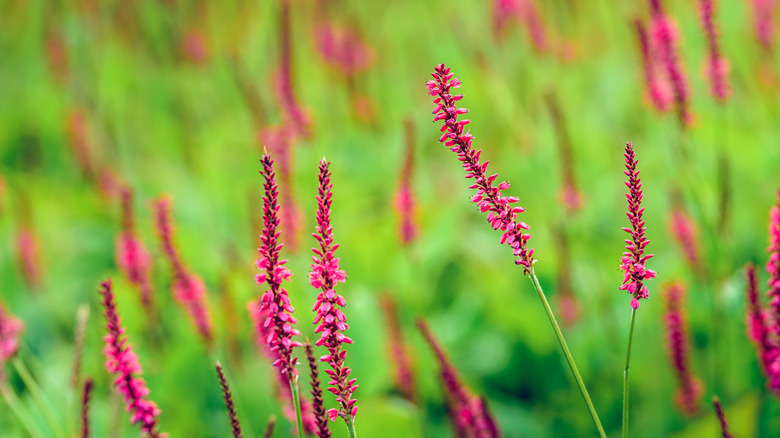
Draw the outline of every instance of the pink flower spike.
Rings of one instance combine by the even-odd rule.
[[[777,5],[777,0],[751,0],[755,35],[765,52],[772,52],[776,30],[775,18],[775,13]]]
[[[21,321],[5,311],[0,304],[0,381],[3,377],[2,372],[2,365],[16,354],[20,346],[19,338],[23,330],[23,325]]]
[[[487,213],[487,220],[496,231],[500,229],[503,233],[500,241],[511,246],[516,259],[515,264],[523,266],[524,274],[530,273],[533,268],[533,249],[529,249],[527,243],[531,236],[522,232],[528,228],[521,222],[517,221],[516,214],[522,211],[512,205],[517,199],[500,195],[500,188],[493,185],[494,178],[486,173],[488,162],[480,163],[479,158],[481,151],[472,148],[473,135],[463,130],[464,121],[458,121],[458,114],[455,104],[457,99],[450,93],[452,88],[459,88],[461,83],[459,79],[453,79],[449,69],[443,64],[439,64],[432,75],[434,80],[427,82],[426,86],[430,95],[440,99],[441,107],[436,112],[435,120],[444,120],[441,131],[450,133],[451,150],[456,153],[466,172],[466,178],[473,178],[475,183],[470,188],[477,188],[477,195],[482,196],[484,200],[480,206],[480,210]]]
[[[116,256],[117,264],[127,278],[129,282],[139,289],[142,303],[147,310],[151,309],[151,285],[150,281],[151,259],[148,252],[143,244],[135,233],[133,215],[133,195],[130,187],[122,187],[120,193],[122,213],[122,230],[116,241]]]
[[[661,70],[661,66],[656,55],[653,51],[645,26],[638,18],[633,21],[637,35],[640,48],[644,73],[646,92],[648,99],[658,111],[662,113],[668,111],[672,102],[671,87]]]
[[[294,382],[297,377],[295,367],[297,360],[292,354],[292,348],[303,346],[300,342],[293,340],[293,336],[301,334],[292,326],[298,321],[292,316],[294,309],[290,303],[287,291],[280,286],[282,282],[289,279],[292,274],[284,265],[285,261],[279,259],[280,250],[284,246],[279,241],[280,232],[278,228],[280,222],[279,215],[279,193],[273,166],[274,162],[270,155],[266,153],[260,158],[262,168],[260,172],[264,180],[263,215],[263,230],[260,238],[261,244],[258,250],[260,257],[257,261],[257,266],[265,267],[265,275],[259,277],[270,287],[262,296],[260,300],[260,311],[268,314],[262,326],[270,329],[266,341],[270,351],[275,352],[276,358],[274,364],[282,375],[290,382]]]
[[[664,293],[666,308],[666,313],[664,317],[666,331],[668,338],[667,346],[672,364],[679,383],[679,387],[675,399],[683,414],[690,417],[698,411],[698,403],[703,391],[701,383],[692,374],[689,367],[688,349],[689,349],[684,308],[685,289],[681,284],[676,283],[667,287]]]
[[[679,206],[675,206],[672,210],[669,227],[675,240],[678,244],[693,271],[698,275],[703,275],[703,268],[699,254],[699,242],[697,229],[696,225],[690,217]]]
[[[780,190],[778,193],[778,204],[770,210],[769,231],[769,248],[768,246],[769,258],[766,267],[766,269],[770,276],[768,283],[768,290],[769,304],[774,322],[773,329],[773,334],[780,337]],[[780,368],[777,373],[780,374]]]
[[[21,270],[23,278],[27,286],[33,290],[38,290],[41,286],[42,280],[39,245],[37,237],[33,230],[30,226],[23,226],[18,232],[16,242],[17,250],[16,254]]]
[[[332,198],[329,164],[323,157],[319,166],[319,186],[316,198],[318,206],[316,215],[317,221],[316,231],[313,235],[319,244],[319,248],[313,248],[314,255],[309,276],[310,284],[315,288],[320,290],[315,301],[316,316],[315,323],[316,327],[315,332],[321,333],[316,345],[325,345],[329,354],[323,357],[332,369],[324,371],[331,377],[328,390],[337,396],[339,409],[329,411],[330,419],[334,420],[336,415],[341,416],[349,426],[353,425],[356,400],[351,397],[357,387],[354,379],[347,379],[351,371],[344,363],[347,353],[343,348],[343,343],[352,343],[352,340],[343,334],[348,328],[345,316],[339,308],[346,305],[343,297],[336,294],[334,288],[338,282],[344,282],[347,274],[339,268],[339,259],[334,255],[338,245],[333,243],[333,233],[330,217]]]
[[[208,309],[207,298],[207,292],[203,283],[198,277],[188,271],[181,260],[174,246],[171,213],[171,201],[168,197],[164,197],[155,202],[156,224],[160,240],[165,254],[169,261],[173,274],[173,280],[172,287],[175,298],[186,310],[201,337],[206,341],[207,346],[210,346],[213,339],[211,319]]]
[[[414,168],[414,128],[411,119],[407,119],[405,123],[406,143],[404,159],[402,167],[399,186],[395,196],[394,205],[399,216],[400,222],[400,231],[401,241],[403,245],[408,245],[416,238],[418,233],[417,226],[415,222],[415,199],[412,187],[412,179]]]
[[[677,48],[678,32],[674,23],[670,17],[664,14],[660,0],[650,0],[652,13],[651,24],[651,43],[657,54],[659,62],[663,65],[664,72],[672,88],[675,105],[680,123],[684,126],[690,125],[693,119],[688,107],[689,103],[689,93],[687,79],[682,67]]]
[[[708,54],[705,66],[705,75],[709,82],[710,86],[710,93],[714,98],[720,102],[724,102],[729,96],[731,91],[728,80],[728,75],[729,67],[728,63],[722,56],[719,49],[713,15],[715,6],[714,7],[715,0],[698,0],[700,17],[708,42]]]
[[[104,337],[106,346],[104,352],[107,359],[106,367],[109,372],[115,375],[114,385],[124,399],[131,416],[131,423],[141,423],[141,431],[149,438],[156,438],[164,436],[157,431],[158,418],[160,412],[155,403],[147,399],[149,392],[145,382],[141,376],[142,370],[137,357],[132,350],[132,345],[127,342],[115,304],[111,280],[109,279],[101,283],[100,293],[103,297],[103,303],[107,324],[108,334]]]
[[[384,294],[381,299],[381,303],[385,319],[389,341],[389,350],[390,363],[393,368],[395,380],[395,386],[402,396],[411,402],[415,402],[415,378],[412,365],[412,360],[408,352],[408,347],[404,342],[403,335],[401,331],[398,309],[395,300],[388,294]]]
[[[644,254],[645,248],[649,242],[645,236],[645,223],[642,218],[644,209],[640,206],[643,194],[637,166],[638,162],[631,142],[627,142],[624,154],[626,169],[624,173],[628,178],[626,185],[630,190],[626,195],[628,206],[627,214],[632,228],[622,228],[631,235],[631,240],[626,240],[626,250],[620,260],[620,268],[625,273],[620,290],[625,290],[632,294],[631,307],[636,310],[639,305],[639,299],[648,299],[648,290],[643,281],[656,277],[656,272],[645,268],[646,261],[654,255],[650,254]]]
[[[713,406],[720,424],[721,432],[723,438],[732,438],[728,425],[727,420],[720,401],[718,397],[714,395],[713,400]]]

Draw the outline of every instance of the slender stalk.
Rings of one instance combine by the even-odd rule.
[[[551,323],[569,366],[589,411],[600,437],[606,438],[606,434],[604,430],[586,387],[567,345],[560,328],[532,267],[529,272],[529,275]]]
[[[24,364],[20,357],[17,357],[12,360],[15,368],[40,408],[55,435],[59,438],[65,438],[66,436],[61,426],[56,420],[50,407],[43,394],[43,393]]]
[[[349,419],[346,422],[350,438],[356,438],[356,434],[354,426],[354,416],[350,415]]]
[[[623,404],[622,437],[627,438],[629,429],[629,367],[632,343],[635,321],[636,309],[632,309],[626,356],[623,378]]]
[[[295,412],[296,416],[298,435],[299,438],[304,438],[304,434],[302,418],[301,407],[299,392],[299,388],[297,378],[291,378],[289,381],[292,395]]]
[[[34,423],[30,416],[29,412],[24,408],[21,402],[11,388],[8,387],[6,383],[0,381],[0,393],[2,393],[3,398],[31,436],[39,438],[45,438],[45,435],[43,435]]]

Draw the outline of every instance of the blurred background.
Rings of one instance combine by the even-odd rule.
[[[779,436],[780,402],[768,389],[746,327],[745,263],[758,265],[761,297],[765,296],[769,209],[778,203],[780,80],[773,30],[777,11],[756,1],[721,0],[714,15],[720,54],[728,63],[729,97],[713,99],[706,79],[708,43],[695,2],[666,2],[665,13],[676,23],[678,58],[687,79],[691,118],[684,124],[674,111],[658,112],[647,96],[641,50],[633,20],[650,21],[648,4],[610,0],[482,1],[233,0],[218,2],[187,0],[99,1],[0,0],[0,303],[26,325],[18,354],[39,384],[57,420],[72,436],[77,430],[80,390],[72,386],[77,308],[89,306],[80,375],[97,381],[90,412],[95,436],[136,436],[104,365],[99,280],[113,278],[120,314],[154,400],[161,409],[160,428],[174,437],[228,436],[230,428],[213,367],[215,359],[224,363],[246,436],[260,436],[270,416],[277,416],[276,437],[292,436],[292,424],[283,413],[269,362],[257,346],[246,305],[265,291],[253,281],[263,206],[259,159],[265,148],[276,156],[281,195],[284,254],[294,275],[288,288],[302,335],[314,339],[311,308],[316,292],[307,282],[313,237],[318,162],[323,156],[332,162],[334,232],[347,282],[336,289],[346,298],[351,339],[347,363],[358,380],[356,429],[361,436],[453,437],[435,355],[414,324],[424,317],[472,393],[485,396],[504,437],[595,436],[593,426],[534,289],[474,204],[457,157],[440,143],[425,85],[436,65],[444,61],[461,80],[476,145],[527,210],[520,218],[530,225],[538,275],[564,331],[609,436],[620,431],[623,366],[630,314],[629,295],[619,291],[626,208],[622,153],[626,141],[633,141],[640,163],[651,268],[659,272],[638,311],[631,368],[631,424],[633,436],[718,436],[719,428],[709,400],[719,395],[735,437]],[[204,281],[215,333],[209,350],[171,293],[172,274],[156,233],[152,202],[164,195],[171,199],[175,243],[183,263]],[[674,282],[685,286],[690,370],[703,388],[697,411],[685,416],[674,401],[678,380],[666,349],[663,290]],[[121,188],[131,188],[135,233],[152,255],[150,311],[117,265],[115,243],[122,229]],[[42,430],[49,430],[42,410],[10,362],[4,376]],[[411,359],[413,384],[398,383],[393,340],[400,337]],[[0,401],[0,436],[28,436],[17,417]],[[331,425],[335,437],[348,436],[340,419]],[[335,407],[334,396],[325,393],[326,407]]]

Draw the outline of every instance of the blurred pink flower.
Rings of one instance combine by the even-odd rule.
[[[750,0],[754,24],[754,28],[756,36],[763,48],[767,51],[772,51],[776,29],[775,18],[775,12],[777,5],[777,0]]]
[[[628,206],[627,214],[632,228],[623,227],[623,230],[631,235],[631,240],[625,240],[627,251],[622,254],[620,268],[624,273],[622,284],[619,289],[624,290],[632,295],[631,307],[636,310],[639,305],[639,299],[647,299],[649,294],[644,282],[655,277],[657,272],[645,268],[646,262],[654,255],[650,254],[644,254],[645,248],[649,242],[645,236],[646,227],[642,217],[644,209],[641,205],[643,194],[641,187],[642,186],[637,167],[638,163],[631,142],[627,142],[624,154],[626,169],[624,173],[629,179],[624,183],[630,190],[626,195]]]
[[[196,29],[189,29],[184,35],[181,41],[181,47],[182,53],[187,57],[189,61],[195,64],[203,64],[208,63],[210,52],[206,35],[202,30]]]
[[[689,93],[687,81],[677,48],[679,36],[676,26],[670,17],[664,14],[660,0],[651,0],[651,17],[650,28],[652,53],[657,53],[659,61],[663,64],[665,74],[672,87],[674,100],[679,120],[683,126],[690,125],[693,120],[689,108]]]
[[[319,54],[326,63],[346,77],[352,77],[359,72],[368,69],[374,60],[374,53],[372,49],[364,40],[356,29],[338,25],[328,20],[322,22],[315,28],[316,46]]]
[[[36,235],[30,226],[24,226],[18,231],[16,240],[17,258],[22,274],[24,281],[30,289],[36,290],[41,287],[42,278],[40,262],[40,246]]]
[[[116,259],[118,265],[125,275],[130,283],[139,288],[142,302],[147,309],[151,309],[151,285],[150,281],[151,259],[147,250],[136,234],[134,227],[133,210],[133,195],[130,187],[122,187],[121,192],[122,222],[122,230],[116,240]]]
[[[690,417],[698,411],[698,403],[703,391],[701,383],[692,374],[689,367],[687,330],[685,318],[684,305],[685,289],[680,283],[674,283],[666,288],[664,295],[666,306],[666,313],[664,317],[668,339],[667,345],[671,361],[679,383],[679,387],[675,399],[683,414]]]
[[[426,86],[429,94],[436,97],[433,102],[436,106],[433,112],[435,114],[434,121],[445,121],[441,128],[443,133],[439,140],[457,154],[466,172],[465,178],[475,178],[475,183],[469,187],[478,191],[471,199],[473,203],[477,203],[482,213],[487,212],[487,219],[495,231],[499,229],[503,232],[500,241],[511,246],[516,257],[515,263],[524,267],[524,273],[531,272],[534,263],[533,250],[527,247],[527,241],[531,238],[531,234],[523,233],[529,228],[527,224],[516,219],[517,214],[525,211],[524,207],[514,207],[511,205],[518,202],[518,198],[503,196],[499,194],[511,186],[505,181],[493,186],[498,174],[487,175],[488,160],[483,163],[479,161],[481,150],[472,149],[473,136],[468,131],[464,133],[464,126],[470,123],[470,120],[458,120],[458,115],[467,113],[466,108],[456,108],[456,102],[462,99],[463,95],[452,95],[450,90],[460,88],[461,80],[453,79],[453,75],[444,64],[439,64],[432,75],[434,80],[427,82]]]
[[[293,149],[295,141],[295,135],[289,127],[282,125],[268,127],[261,130],[259,134],[259,140],[262,146],[271,154],[276,157],[275,161],[279,168],[281,188],[280,211],[281,228],[286,237],[285,245],[291,251],[295,251],[298,247],[298,235],[302,227],[301,214],[293,196],[292,190],[293,184],[292,180],[293,154]]]
[[[527,32],[535,50],[540,53],[545,52],[548,48],[548,39],[546,26],[541,17],[538,6],[534,0],[493,0],[493,24],[494,36],[499,40],[503,37],[510,20],[516,20],[525,24]]]
[[[22,322],[18,319],[14,317],[9,313],[0,304],[0,367],[5,362],[11,359],[17,352],[19,348],[19,338],[24,328]],[[0,369],[0,377],[2,377],[2,372]]]
[[[167,197],[163,197],[155,202],[156,222],[158,233],[164,252],[170,263],[173,275],[172,289],[176,300],[185,308],[197,330],[206,342],[209,347],[213,339],[212,326],[206,299],[207,293],[203,282],[196,276],[188,271],[183,264],[173,243],[171,211],[171,200]]]
[[[671,214],[669,227],[675,240],[682,250],[690,266],[697,274],[701,274],[702,269],[699,251],[699,243],[697,227],[691,218],[679,207],[673,207]]]
[[[385,319],[389,344],[390,356],[390,363],[393,368],[395,380],[395,384],[402,396],[411,402],[415,402],[415,378],[412,367],[412,360],[408,352],[408,347],[404,342],[399,319],[398,311],[395,300],[389,294],[384,294],[381,299],[381,303]]]
[[[106,367],[109,372],[115,375],[114,385],[119,393],[123,396],[128,410],[131,414],[131,423],[140,423],[142,432],[150,438],[155,438],[163,436],[157,431],[159,411],[155,403],[148,399],[149,391],[144,380],[140,377],[142,370],[137,357],[132,350],[132,345],[127,342],[114,301],[111,280],[102,281],[100,293],[103,297],[103,303],[107,324],[108,333],[104,338],[106,344],[104,352],[107,359]]]
[[[663,72],[663,68],[654,49],[650,42],[645,25],[638,19],[634,19],[634,23],[641,52],[645,81],[647,97],[656,109],[660,112],[666,112],[670,107],[673,100],[671,86]]]
[[[406,144],[399,185],[395,195],[394,204],[400,220],[400,230],[401,242],[404,246],[410,244],[417,236],[418,232],[415,220],[415,204],[416,204],[412,187],[412,179],[414,168],[414,131],[411,119],[405,120]]]
[[[715,0],[698,0],[700,17],[708,42],[708,52],[707,61],[705,65],[705,76],[708,80],[710,84],[710,94],[717,100],[722,102],[726,100],[730,93],[730,89],[728,78],[729,64],[723,57],[720,52],[718,45],[717,36],[718,36],[713,19]]]

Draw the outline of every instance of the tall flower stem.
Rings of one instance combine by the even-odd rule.
[[[59,438],[66,438],[64,432],[61,426],[55,418],[53,413],[40,388],[37,384],[22,360],[18,356],[12,361],[15,368],[40,408],[51,428],[55,436]]]
[[[636,309],[632,308],[629,333],[627,346],[626,357],[623,375],[623,405],[622,428],[622,437],[624,438],[628,437],[629,425],[629,368],[633,334],[635,323]]]
[[[349,420],[349,421],[346,422],[350,438],[356,438],[356,434],[354,426],[354,416],[351,416]]]
[[[297,382],[297,377],[289,380],[293,401],[297,424],[298,438],[304,438],[304,432],[302,418],[300,398],[299,391],[299,386]]]
[[[8,405],[23,425],[31,437],[42,438],[46,437],[40,431],[37,426],[35,426],[29,412],[25,410],[21,402],[11,388],[4,382],[0,382],[0,393]]]
[[[600,437],[606,438],[606,434],[601,423],[584,382],[579,372],[573,357],[568,347],[563,335],[536,275],[532,267],[529,272],[529,274],[531,280],[551,323],[569,366],[585,402]]]

